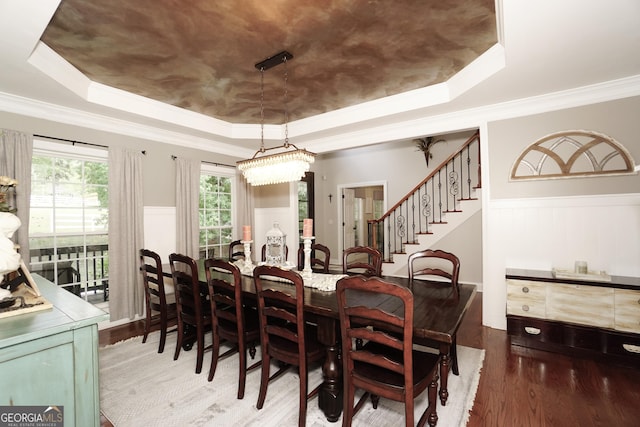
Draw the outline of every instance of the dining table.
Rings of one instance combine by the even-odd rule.
[[[427,339],[439,345],[440,358],[439,377],[440,382],[439,395],[441,404],[445,406],[449,396],[447,387],[450,368],[450,351],[455,342],[455,335],[476,293],[476,285],[460,284],[458,296],[449,283],[414,279],[412,282],[407,277],[381,276],[382,279],[411,289],[414,297],[414,321],[413,334],[416,341]],[[306,320],[317,324],[318,341],[325,346],[326,356],[322,366],[323,382],[318,395],[318,404],[329,422],[336,422],[340,418],[343,407],[343,383],[341,362],[339,357],[341,348],[339,309],[335,290],[319,289],[305,285],[304,306]],[[254,280],[245,267],[242,276],[242,298],[249,304],[256,304],[256,294]],[[381,308],[391,313],[402,314],[402,306],[390,296],[378,295],[375,302]],[[262,280],[271,288],[287,292],[295,292],[293,286],[285,282],[270,280]],[[324,276],[320,273],[313,273],[315,279],[322,278],[324,283],[336,281],[345,275],[334,273]],[[206,285],[204,259],[197,260],[199,272],[199,280],[202,286]],[[222,279],[223,273],[213,272],[214,277],[219,274]],[[310,281],[308,275],[304,282]],[[298,272],[304,277],[303,272]]]

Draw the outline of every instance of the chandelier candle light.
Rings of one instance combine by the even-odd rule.
[[[299,149],[293,144],[289,143],[288,131],[287,88],[288,75],[286,66],[289,59],[294,58],[288,51],[283,51],[254,65],[261,72],[261,93],[260,104],[261,126],[261,146],[252,158],[238,162],[237,166],[249,183],[254,186],[299,181],[309,169],[315,158],[315,154],[303,149]],[[264,143],[264,71],[281,63],[285,64],[284,86],[285,120],[285,139],[283,145],[269,148],[265,148]],[[265,155],[266,150],[280,149],[289,150],[280,153]]]

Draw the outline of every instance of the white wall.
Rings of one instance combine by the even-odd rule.
[[[505,309],[506,297],[505,268],[516,268],[542,270],[561,269],[573,269],[575,260],[586,260],[590,270],[598,271],[603,270],[612,275],[625,276],[640,276],[640,193],[623,195],[581,196],[557,198],[529,199],[507,199],[491,201],[485,215],[490,232],[485,238],[485,247],[489,249],[485,256],[488,261],[484,268],[483,323],[489,326],[506,329]]]
[[[587,260],[590,270],[604,270],[611,275],[640,277],[640,174],[514,182],[509,180],[510,169],[518,155],[529,145],[545,135],[565,130],[580,129],[596,131],[613,137],[628,150],[637,162],[640,157],[640,121],[636,119],[640,106],[640,96],[492,122],[482,129],[483,158],[483,325],[506,329],[506,295],[505,272],[506,268],[521,268],[545,270],[572,268],[576,260]]]

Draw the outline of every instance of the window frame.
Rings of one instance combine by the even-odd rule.
[[[228,254],[224,251],[230,242],[234,240],[234,236],[238,234],[237,219],[238,215],[237,208],[238,204],[237,197],[237,178],[236,169],[234,168],[203,162],[201,164],[200,177],[207,176],[212,176],[229,178],[231,187],[230,191],[231,199],[231,239],[227,242],[221,242],[220,247],[222,254],[215,250],[214,251],[214,257],[219,258],[227,258]],[[199,213],[198,211],[199,223],[198,233],[199,241],[199,250],[201,253],[203,247],[200,242],[200,235],[207,227],[203,228],[200,222],[200,206],[201,194],[199,194]],[[217,247],[217,245],[210,245],[205,244],[204,248],[208,250],[209,247]],[[216,227],[208,227],[212,228]]]
[[[32,156],[51,157],[55,157],[86,162],[99,162],[104,163],[108,166],[108,150],[101,148],[97,148],[60,142],[54,142],[34,137]],[[102,296],[104,301],[89,301],[89,286],[92,280],[88,276],[86,284],[82,282],[78,285],[74,282],[71,284],[56,285],[66,288],[72,288],[77,286],[81,286],[84,293],[84,299],[98,306],[108,307],[108,288],[103,286],[103,290],[107,294]],[[32,235],[30,227],[29,239],[41,237],[46,238],[66,237],[66,233],[55,233],[38,235],[36,236]],[[96,235],[103,235],[103,232],[91,233],[82,232],[84,250],[93,245],[87,245],[87,236]],[[54,281],[58,274],[58,263],[68,261],[65,259],[54,258]],[[89,253],[85,252],[82,257],[77,259],[76,262],[90,260]],[[105,278],[108,283],[108,271],[106,274],[100,278],[104,286]],[[108,251],[100,256],[106,259],[108,264]],[[107,240],[109,235],[108,223],[107,221],[106,230]],[[58,246],[54,245],[53,249],[57,252]]]

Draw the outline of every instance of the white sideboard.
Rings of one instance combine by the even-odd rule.
[[[612,276],[610,281],[558,279],[549,271],[508,269],[506,273],[507,295],[507,330],[513,344],[545,350],[563,352],[617,361],[637,366],[640,361],[640,278]]]

